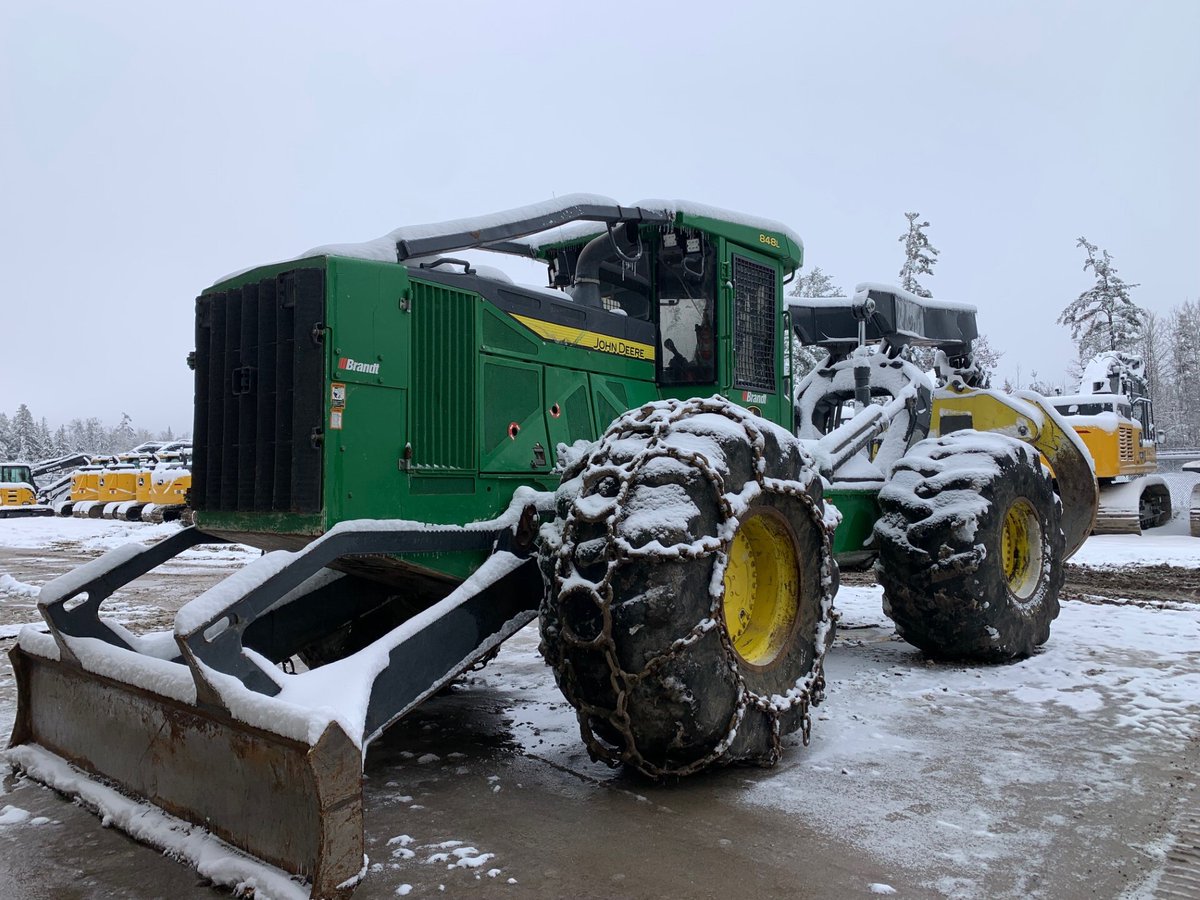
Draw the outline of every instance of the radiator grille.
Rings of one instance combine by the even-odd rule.
[[[471,295],[451,288],[413,281],[412,332],[412,443],[414,468],[476,469],[475,411],[473,400],[475,369],[474,306]]]
[[[203,295],[196,300],[195,403],[193,479],[190,504],[197,510],[311,513],[321,510],[321,431],[323,420],[324,345],[320,338],[324,315],[324,271],[319,269],[299,269],[222,292]]]
[[[1131,462],[1134,457],[1133,434],[1132,428],[1125,426],[1119,426],[1119,457],[1122,462]]]
[[[733,260],[735,372],[735,388],[774,392],[776,386],[774,371],[775,345],[776,273],[774,269],[735,255]]]

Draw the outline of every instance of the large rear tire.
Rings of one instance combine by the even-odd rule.
[[[1049,638],[1051,621],[1059,614],[1059,594],[1064,580],[1063,561],[1065,543],[1058,500],[1035,452],[1022,442],[1000,435],[963,431],[917,443],[897,464],[879,496],[881,514],[874,531],[879,553],[875,571],[884,589],[884,612],[892,618],[901,637],[933,657],[998,662],[1027,656]]]
[[[770,765],[781,757],[781,737],[800,728],[807,742],[811,707],[823,699],[823,656],[833,637],[832,599],[836,581],[818,474],[801,445],[786,432],[717,396],[708,400],[664,401],[625,414],[566,472],[558,495],[558,518],[543,530],[541,558],[547,589],[540,615],[542,650],[564,695],[577,711],[583,737],[593,758],[631,766],[656,779],[738,761]]]

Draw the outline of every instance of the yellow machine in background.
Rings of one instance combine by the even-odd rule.
[[[50,507],[38,503],[37,494],[37,487],[31,472],[31,465],[24,463],[1,463],[0,468],[0,518],[27,516],[53,515],[53,511]]]
[[[1154,426],[1152,403],[1146,394],[1142,360],[1114,350],[1096,356],[1086,367],[1077,395],[1052,397],[1055,407],[1085,443],[1092,457],[1096,476],[1100,484],[1100,503],[1095,533],[1140,533],[1143,529],[1163,526],[1170,521],[1172,513],[1170,491],[1164,479],[1157,474],[1157,436]]]
[[[137,501],[142,504],[141,517],[144,521],[160,522],[186,518],[187,493],[191,486],[190,444],[181,444],[177,449],[157,452],[154,466],[138,472],[137,481]]]
[[[60,515],[71,515],[82,518],[99,518],[104,507],[100,502],[100,479],[105,468],[104,462],[94,458],[91,463],[80,468],[73,475],[68,501],[60,506],[58,511]]]

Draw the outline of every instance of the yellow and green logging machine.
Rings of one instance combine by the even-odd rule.
[[[889,611],[904,637],[934,655],[999,661],[1028,654],[1048,636],[1062,580],[1061,561],[1090,529],[1096,487],[1085,458],[1051,409],[974,387],[975,310],[866,284],[851,299],[787,299],[785,287],[803,260],[799,237],[777,223],[685,202],[649,201],[626,207],[600,197],[577,195],[481,218],[399,230],[371,244],[330,247],[223,279],[196,298],[193,525],[150,547],[121,548],[45,586],[38,600],[50,633],[26,628],[13,652],[20,702],[9,758],[40,780],[77,792],[80,769],[307,880],[315,897],[346,894],[363,874],[362,753],[383,730],[538,615],[542,650],[594,756],[662,778],[733,762],[774,763],[788,732],[807,734],[824,689],[823,658],[832,641],[838,565],[876,562]],[[271,551],[179,610],[172,632],[138,636],[99,615],[111,592],[189,547],[214,540],[242,541]],[[525,286],[452,254],[481,249],[544,262],[546,286]],[[911,343],[939,347],[943,377],[937,392],[903,352]],[[793,339],[827,347],[828,359],[800,380],[789,370]],[[165,848],[187,859],[187,842]]]

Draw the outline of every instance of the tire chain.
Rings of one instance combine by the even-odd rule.
[[[812,724],[810,710],[823,700],[826,685],[823,670],[824,656],[838,617],[833,608],[831,530],[813,499],[799,482],[765,477],[764,437],[750,413],[718,397],[683,401],[665,418],[653,403],[624,414],[576,466],[590,471],[587,483],[572,502],[555,555],[554,594],[560,597],[569,579],[572,593],[584,589],[603,616],[600,634],[588,641],[568,632],[556,610],[559,639],[575,648],[602,649],[616,701],[613,711],[582,702],[576,689],[569,692],[590,757],[614,767],[629,764],[655,779],[686,776],[716,763],[730,747],[749,707],[754,706],[770,717],[771,752],[764,766],[774,765],[783,754],[781,716],[799,707],[802,744],[809,745]],[[647,661],[638,674],[622,670],[612,635],[612,580],[620,565],[631,560],[662,558],[663,549],[649,551],[631,546],[617,531],[637,473],[652,459],[670,457],[697,467],[715,493],[722,520],[718,535],[664,549],[688,560],[717,554],[717,571],[723,573],[735,529],[726,526],[736,518],[721,475],[703,454],[663,444],[664,433],[678,420],[701,413],[716,413],[741,425],[754,452],[754,476],[760,490],[797,497],[822,534],[821,597],[812,668],[781,698],[775,699],[752,692],[735,663],[736,653],[726,628],[720,626],[721,596],[713,595],[709,615],[661,653]],[[738,687],[739,698],[724,737],[706,755],[682,767],[663,768],[647,760],[637,749],[627,705],[635,685],[716,628]],[[587,578],[575,566],[573,534],[578,521],[594,524],[603,519],[606,530],[605,574],[598,583]],[[620,485],[601,513],[581,514],[577,501],[593,486],[609,477]],[[626,463],[610,462],[615,442],[633,435],[648,436],[647,445]],[[594,735],[590,719],[603,718],[624,737],[625,748],[620,752]],[[552,664],[560,684],[577,684],[565,653],[556,652]],[[543,657],[551,658],[543,642]],[[543,605],[549,605],[549,590]]]

